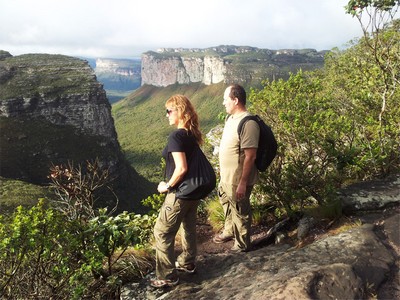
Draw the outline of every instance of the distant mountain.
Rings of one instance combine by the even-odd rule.
[[[110,103],[113,103],[127,96],[141,85],[141,58],[131,59],[103,58],[88,58],[80,57],[87,61],[96,74],[97,80],[103,84],[107,93],[107,97]]]
[[[269,79],[288,78],[290,72],[295,73],[298,69],[309,70],[323,67],[324,56],[328,51],[317,51],[313,49],[289,49],[273,50],[244,46],[220,46],[203,49],[193,48],[163,48],[156,51],[151,51],[147,52],[142,55],[142,85],[151,85],[163,87],[174,84],[202,83],[206,85],[214,84],[222,82],[227,83],[239,83],[245,85],[259,85],[262,80]]]
[[[100,58],[94,59],[85,58],[94,70],[98,80],[104,85],[109,101],[113,103],[127,96],[142,85],[151,85],[161,87],[176,84],[202,83],[207,85],[221,82],[226,83],[239,83],[246,85],[258,86],[262,80],[269,79],[287,78],[290,72],[295,72],[300,69],[311,70],[322,67],[324,62],[324,56],[328,51],[317,51],[313,49],[288,49],[274,50],[245,46],[224,45],[210,48],[161,48],[156,51],[150,51],[143,53],[141,58],[133,59]]]

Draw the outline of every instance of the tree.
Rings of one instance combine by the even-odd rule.
[[[384,87],[381,92],[381,111],[379,115],[379,121],[381,122],[387,106],[395,91],[399,87],[400,81],[400,62],[400,46],[398,33],[400,28],[400,20],[395,19],[400,7],[400,1],[390,0],[350,0],[345,8],[347,13],[357,18],[362,28],[364,37],[363,42],[373,58],[384,80]]]

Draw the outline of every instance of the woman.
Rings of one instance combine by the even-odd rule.
[[[154,232],[156,243],[156,279],[151,281],[151,285],[155,287],[173,286],[177,284],[179,280],[177,270],[190,273],[194,273],[195,269],[195,260],[197,252],[196,237],[196,222],[197,208],[200,201],[199,199],[184,200],[176,198],[174,190],[183,179],[188,170],[187,158],[191,155],[195,148],[203,143],[202,135],[199,126],[198,116],[194,108],[186,96],[180,95],[175,95],[166,101],[166,110],[169,124],[177,127],[169,136],[167,145],[163,151],[163,156],[166,161],[166,174],[167,182],[160,182],[158,186],[158,192],[167,194],[155,225]],[[174,241],[177,233],[182,223],[182,249],[183,251],[175,261]]]

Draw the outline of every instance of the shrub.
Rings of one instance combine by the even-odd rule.
[[[68,221],[65,216],[58,212],[50,209],[46,209],[43,200],[29,210],[19,207],[10,218],[1,220],[0,227],[0,295],[8,299],[25,299],[32,295],[37,298],[70,299],[80,294],[93,279],[92,274],[82,269],[83,254],[89,250],[82,242],[82,233],[77,223]]]
[[[215,232],[219,231],[223,228],[225,220],[225,215],[222,207],[217,197],[208,200],[205,205],[206,205],[206,210],[208,214],[208,220],[211,226]]]
[[[106,186],[110,182],[107,170],[102,171],[97,164],[88,162],[84,173],[82,168],[55,166],[52,170],[53,187],[60,199],[55,207],[46,208],[44,199],[30,209],[20,207],[8,218],[2,215],[0,222],[0,295],[8,299],[23,299],[31,297],[49,299],[118,298],[121,284],[134,274],[142,274],[142,270],[132,270],[136,267],[142,267],[147,271],[151,265],[151,260],[134,258],[134,249],[144,248],[152,236],[152,229],[154,225],[155,215],[141,215],[126,212],[113,216],[104,208],[95,208],[96,190]],[[121,261],[124,256],[126,262]]]
[[[334,50],[327,56],[324,70],[292,74],[288,80],[264,81],[262,90],[252,90],[248,98],[252,105],[249,110],[261,116],[272,128],[277,138],[279,146],[277,157],[268,171],[262,174],[260,185],[255,191],[259,197],[278,207],[283,207],[289,215],[295,209],[303,210],[310,198],[316,200],[318,204],[335,214],[340,212],[336,197],[337,189],[350,182],[386,176],[400,170],[400,158],[398,154],[400,147],[400,129],[398,125],[400,110],[396,99],[399,99],[398,76],[400,72],[398,61],[398,50],[400,46],[399,22],[395,22],[377,35],[368,36],[345,51]]]

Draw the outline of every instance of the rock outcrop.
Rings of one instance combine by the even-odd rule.
[[[0,122],[2,130],[1,141],[1,155],[0,176],[22,180],[37,184],[44,184],[48,182],[47,176],[52,165],[73,162],[75,166],[83,164],[88,160],[98,159],[102,167],[110,169],[110,177],[115,178],[113,199],[117,194],[120,209],[129,210],[140,207],[140,201],[143,195],[142,189],[149,188],[146,180],[142,179],[127,163],[121,151],[111,113],[111,107],[102,84],[98,82],[93,70],[85,60],[61,55],[37,54],[27,54],[13,57],[4,51],[0,55]]]
[[[185,84],[197,82],[203,83],[207,85],[218,83],[223,81],[227,83],[233,82],[246,83],[250,83],[259,82],[264,79],[269,78],[279,78],[288,76],[289,71],[294,72],[300,68],[307,69],[314,69],[322,66],[325,51],[318,52],[312,49],[294,50],[271,50],[252,47],[224,46],[202,49],[160,49],[156,52],[151,51],[147,52],[142,55],[142,85],[166,86],[174,84]]]
[[[117,137],[111,112],[111,108],[102,85],[98,82],[94,73],[87,62],[79,59],[60,55],[27,54],[19,56],[6,58],[0,62],[0,116],[9,117],[27,117],[37,119],[44,119],[55,125],[71,125],[77,129],[92,135],[102,136],[117,146]]]
[[[180,274],[180,283],[172,289],[157,290],[149,286],[149,276],[139,283],[133,283],[124,287],[121,299],[238,299],[272,299],[347,299],[398,299],[400,295],[399,276],[400,241],[398,229],[400,225],[400,188],[399,175],[390,180],[369,182],[364,184],[359,193],[356,192],[360,185],[354,185],[345,189],[353,191],[352,195],[361,194],[363,199],[375,199],[377,211],[371,212],[369,204],[365,211],[354,196],[346,199],[347,203],[358,211],[356,215],[348,215],[349,220],[353,220],[359,224],[343,230],[339,233],[312,231],[317,236],[313,242],[301,246],[292,245],[284,241],[280,243],[262,247],[246,253],[233,254],[225,253],[203,253],[198,257],[197,274]],[[393,201],[389,204],[381,197],[382,201],[376,200],[375,186],[387,187],[386,192],[381,191],[381,196],[388,193]]]

